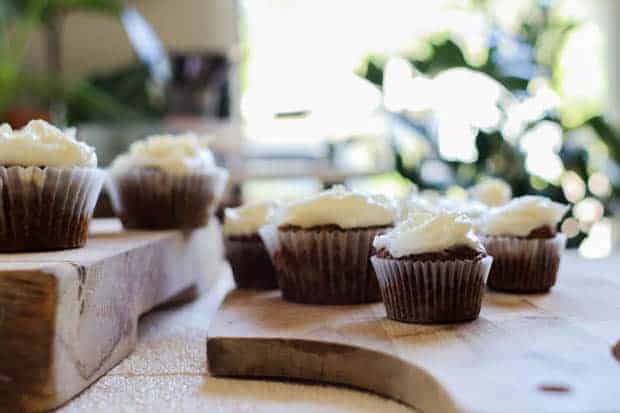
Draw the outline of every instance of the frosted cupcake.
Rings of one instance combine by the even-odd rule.
[[[542,196],[525,196],[514,199],[504,206],[491,209],[485,216],[480,226],[485,246],[489,254],[495,258],[488,282],[489,287],[498,290],[517,292],[543,292],[548,290],[555,284],[561,256],[565,246],[566,237],[556,231],[557,224],[568,210],[568,206],[554,202]]]
[[[264,202],[246,205],[236,208],[226,208],[224,212],[224,222],[223,227],[226,256],[231,266],[237,287],[242,288],[265,289],[273,289],[278,287],[276,273],[268,253],[263,242],[258,233],[258,229],[267,223],[267,219],[275,207],[275,203]]]
[[[399,321],[417,323],[445,323],[472,320],[479,316],[485,282],[493,261],[474,232],[472,222],[465,216],[455,212],[440,211],[436,213],[423,212],[414,213],[385,234],[376,237],[373,244],[377,252],[371,259],[378,278],[388,318]]]
[[[369,259],[373,252],[372,243],[374,237],[392,226],[397,216],[396,206],[384,197],[367,195],[345,190],[339,186],[332,189],[290,204],[276,212],[271,223],[259,231],[271,255],[279,276],[279,284],[284,298],[294,302],[317,304],[352,304],[379,301],[380,295],[377,280]]]
[[[204,148],[194,134],[153,136],[132,144],[127,153],[118,156],[111,165],[108,187],[115,212],[127,228],[146,229],[169,229],[173,228],[190,229],[207,225],[210,216],[222,195],[228,174],[225,170],[216,166],[212,153]]]
[[[89,223],[106,174],[97,169],[97,157],[93,148],[75,139],[75,130],[62,131],[42,120],[33,120],[22,129],[14,130],[7,124],[0,125],[0,252],[37,251],[74,248],[83,246],[87,239]]]
[[[468,191],[472,199],[476,200],[489,207],[495,207],[504,205],[510,201],[512,197],[512,191],[510,186],[504,180],[497,178],[486,178],[477,184],[471,187]]]

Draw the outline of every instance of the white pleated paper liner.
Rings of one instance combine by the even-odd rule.
[[[106,175],[101,169],[74,167],[67,168],[45,167],[0,166],[0,251],[5,252],[54,250],[74,248],[83,246],[87,240],[89,223]]]
[[[531,239],[503,236],[481,236],[488,254],[494,257],[494,263],[489,276],[488,284],[490,288],[503,291],[528,293],[548,291],[556,282],[561,256],[565,248],[566,238],[565,234],[556,234],[554,238],[544,239]]]
[[[259,232],[269,252],[278,274],[279,286],[285,299],[294,302],[313,304],[355,304],[380,301],[380,294],[375,273],[369,259],[373,252],[372,241],[377,234],[384,232],[387,227],[362,228],[345,230],[329,227],[282,229],[270,225],[260,229]]]
[[[126,228],[143,229],[188,229],[201,227],[208,224],[209,218],[217,206],[223,193],[228,176],[228,172],[224,169],[217,167],[214,171],[179,175],[170,174],[155,168],[136,168],[124,174],[110,174],[107,185],[113,208]]]
[[[486,279],[494,259],[489,256],[472,260],[459,259],[442,261],[418,261],[411,259],[395,259],[373,256],[371,260],[377,275],[388,318],[399,321],[415,323],[447,323],[473,320],[479,316]]]
[[[252,235],[236,236],[225,236],[224,241],[226,253],[226,257],[230,264],[233,272],[233,277],[238,288],[255,289],[274,289],[278,287],[278,282],[275,269],[268,253],[262,240],[256,233]]]

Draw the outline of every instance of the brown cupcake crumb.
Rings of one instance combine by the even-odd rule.
[[[254,234],[236,235],[228,235],[225,237],[229,240],[234,241],[245,241],[249,242],[250,241],[254,241],[258,242],[258,241],[262,242],[262,240],[259,234],[257,233],[252,233]]]
[[[413,254],[397,258],[392,256],[386,249],[382,249],[377,252],[377,257],[386,259],[403,260],[426,261],[438,261],[461,260],[477,260],[486,256],[487,254],[465,246],[456,246],[441,251],[429,253]]]
[[[531,231],[530,232],[525,238],[530,239],[548,239],[553,238],[556,234],[556,233],[555,229],[554,229],[549,226],[545,225],[536,228]]]
[[[344,232],[353,229],[380,229],[384,228],[387,229],[391,226],[379,225],[381,226],[355,227],[357,228],[344,229],[335,224],[319,225],[305,228],[295,225],[285,224],[278,227],[278,230],[287,232],[291,232],[313,230],[323,230]]]

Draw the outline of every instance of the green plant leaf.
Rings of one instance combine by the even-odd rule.
[[[57,9],[65,12],[77,10],[80,10],[118,15],[122,10],[123,6],[121,2],[117,0],[49,0],[48,10]]]
[[[20,10],[22,13],[26,13],[30,10],[40,10],[39,15],[44,19],[78,10],[102,13],[114,15],[119,15],[123,8],[122,2],[118,0],[8,0],[16,10]]]
[[[67,89],[65,101],[67,106],[69,123],[75,123],[75,121],[94,120],[136,120],[144,117],[143,113],[119,101],[101,89],[87,82],[77,82]]]

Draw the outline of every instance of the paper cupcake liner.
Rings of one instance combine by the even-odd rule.
[[[272,261],[275,261],[275,254],[279,247],[279,238],[277,226],[272,224],[268,224],[258,229],[258,233]]]
[[[423,261],[390,259],[373,256],[371,260],[377,275],[388,318],[398,321],[414,323],[448,323],[472,320],[478,317],[480,311],[485,281],[494,259],[489,256],[477,260]]]
[[[218,168],[213,173],[196,173],[184,175],[174,175],[155,169],[138,168],[121,175],[111,176],[107,183],[107,187],[115,212],[120,218],[125,228],[142,229],[188,229],[200,227],[207,225],[211,214],[215,209],[222,195],[228,175],[226,170]]]
[[[344,230],[331,228],[279,230],[274,234],[273,229],[268,227],[259,231],[270,253],[278,274],[279,285],[284,299],[294,302],[313,304],[353,304],[380,301],[380,294],[375,273],[369,259],[373,251],[372,242],[375,236],[385,230],[385,228],[365,228]]]
[[[95,168],[24,167],[20,166],[5,167],[0,166],[0,252],[37,251],[76,248],[84,245],[88,235],[88,226],[106,174]]]
[[[514,237],[496,236],[481,236],[489,255],[494,256],[494,262],[489,277],[488,286],[496,290],[527,293],[547,291],[555,284],[561,256],[565,248],[566,238],[565,234],[557,234],[554,238],[546,239],[526,239]]]
[[[250,235],[248,236],[229,236],[225,237],[224,241],[226,252],[226,257],[230,264],[233,272],[233,277],[238,288],[257,289],[274,289],[278,287],[277,275],[274,267],[262,240],[256,235]]]

